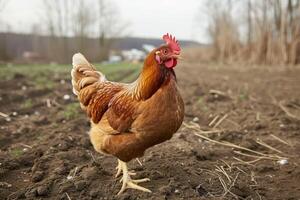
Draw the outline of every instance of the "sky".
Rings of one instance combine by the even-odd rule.
[[[206,33],[207,20],[205,20],[205,16],[200,13],[203,9],[205,0],[112,0],[117,5],[123,20],[129,23],[129,27],[127,29],[128,35],[132,36],[152,38],[160,38],[164,33],[168,32],[176,36],[177,39],[182,39],[195,40],[201,42],[207,42],[208,39]],[[3,21],[11,26],[11,29],[20,32],[28,32],[31,28],[32,24],[38,23],[40,19],[39,18],[42,11],[42,6],[43,0],[6,0],[9,1],[1,15]]]

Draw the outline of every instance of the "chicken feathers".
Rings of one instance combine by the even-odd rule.
[[[152,146],[171,138],[180,126],[183,120],[184,110],[183,102],[177,89],[176,82],[176,78],[173,69],[168,69],[158,64],[155,60],[155,52],[153,51],[147,56],[141,73],[138,79],[134,82],[130,84],[119,83],[108,81],[102,73],[98,71],[85,59],[83,55],[78,53],[73,56],[72,82],[74,94],[78,97],[81,107],[86,111],[91,120],[91,124],[90,139],[95,149],[99,152],[113,155],[126,162],[143,154],[146,149]]]

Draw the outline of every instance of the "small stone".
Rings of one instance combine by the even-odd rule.
[[[70,99],[70,95],[66,94],[63,96],[64,101],[65,100],[69,100]]]
[[[13,112],[12,114],[13,116],[17,116],[19,114],[17,112]]]
[[[40,196],[46,196],[49,192],[49,188],[46,186],[39,186],[37,189],[37,195]]]
[[[177,188],[174,192],[176,194],[180,194],[180,192]]]
[[[288,160],[286,159],[280,159],[282,160],[278,160],[277,163],[281,165],[283,165],[288,164]]]
[[[198,122],[199,120],[199,118],[198,117],[194,117],[192,121],[194,122]]]
[[[33,174],[32,179],[33,182],[38,182],[42,180],[44,175],[45,174],[41,171],[37,171]]]

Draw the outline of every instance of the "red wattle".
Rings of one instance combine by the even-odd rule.
[[[172,59],[169,60],[165,62],[165,66],[168,68],[172,68],[176,66],[177,62],[177,60],[172,58]]]

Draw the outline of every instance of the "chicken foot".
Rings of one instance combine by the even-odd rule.
[[[117,172],[115,176],[116,178],[120,176],[122,173],[122,166],[121,162],[123,162],[118,159],[118,164],[116,168],[117,170]],[[132,176],[136,175],[136,172],[135,174],[134,170],[130,171],[127,173]],[[120,183],[122,180],[123,179],[120,179]]]
[[[139,179],[135,180],[131,179],[130,175],[135,175],[135,173],[131,172],[128,171],[127,164],[124,162],[120,160],[118,160],[118,164],[117,169],[118,169],[116,177],[120,175],[122,170],[123,176],[121,179],[122,183],[122,187],[120,191],[119,191],[117,195],[119,195],[125,191],[125,190],[129,188],[144,191],[142,192],[147,192],[151,193],[151,190],[147,189],[136,184],[139,183],[150,181],[150,179],[148,178]]]

